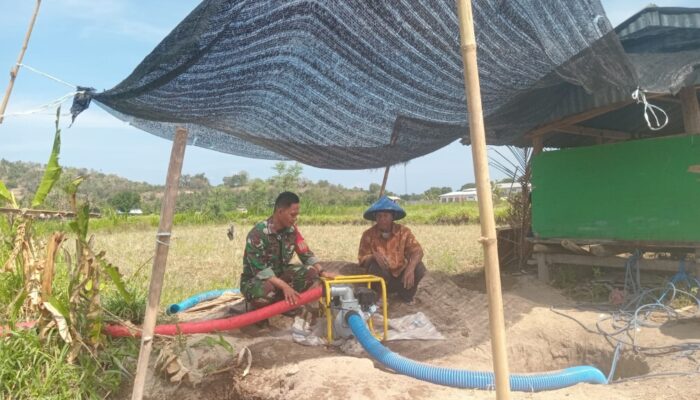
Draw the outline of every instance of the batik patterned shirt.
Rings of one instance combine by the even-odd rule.
[[[241,278],[242,283],[255,277],[261,280],[265,280],[274,276],[278,276],[289,267],[291,260],[296,253],[304,265],[311,266],[318,262],[314,254],[306,244],[303,237],[295,225],[278,232],[275,230],[271,219],[257,223],[247,236],[245,250],[243,258],[243,272]]]
[[[362,236],[360,243],[358,254],[358,260],[361,266],[365,266],[373,255],[373,251],[383,254],[388,258],[390,272],[395,276],[399,276],[401,272],[407,265],[412,256],[422,252],[422,248],[409,228],[399,224],[394,223],[391,231],[385,239],[380,230],[375,225],[365,231]]]

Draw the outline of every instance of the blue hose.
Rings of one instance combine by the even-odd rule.
[[[488,372],[483,372],[453,369],[433,366],[417,362],[398,355],[385,347],[371,334],[362,318],[356,312],[349,312],[347,318],[348,324],[357,339],[366,351],[379,362],[400,374],[437,384],[460,388],[485,389],[493,389],[495,385],[494,373]],[[607,379],[600,370],[591,366],[578,366],[556,371],[537,374],[522,374],[510,376],[510,385],[512,390],[530,392],[558,389],[584,382],[602,384],[607,383]]]
[[[182,301],[178,303],[173,304],[168,307],[166,311],[168,315],[175,314],[186,310],[193,307],[201,302],[211,300],[219,297],[225,293],[240,293],[240,291],[237,287],[236,289],[232,289],[214,290],[201,293],[193,296]]]

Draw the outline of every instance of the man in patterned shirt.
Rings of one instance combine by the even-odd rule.
[[[423,250],[409,228],[393,222],[405,217],[406,213],[400,206],[385,196],[383,196],[364,213],[364,218],[377,222],[364,232],[361,239],[358,253],[358,257],[360,266],[366,268],[369,274],[381,277],[385,280],[388,293],[396,292],[405,303],[414,305],[414,298],[419,283],[426,273],[426,268],[422,262]]]
[[[248,233],[243,260],[243,268],[240,287],[242,292],[254,308],[259,308],[284,299],[291,305],[296,305],[300,293],[317,284],[319,277],[333,278],[337,275],[323,270],[313,252],[309,249],[295,224],[300,211],[298,196],[291,192],[283,192],[276,198],[273,215],[265,221],[260,222]],[[289,263],[296,252],[303,265],[294,265]]]

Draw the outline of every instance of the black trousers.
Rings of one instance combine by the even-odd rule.
[[[385,281],[387,289],[387,294],[392,293],[398,293],[399,296],[404,302],[408,302],[412,301],[417,291],[418,285],[427,272],[427,270],[423,263],[424,262],[419,262],[415,268],[414,275],[414,283],[412,287],[408,289],[404,288],[403,281],[403,277],[405,272],[405,268],[398,277],[394,277],[390,272],[383,269],[377,264],[375,260],[372,260],[368,266],[368,273],[375,276],[382,277]],[[381,295],[381,287],[379,283],[373,283],[371,288]]]

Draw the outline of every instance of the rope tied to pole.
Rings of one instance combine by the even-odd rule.
[[[653,131],[657,131],[663,129],[668,124],[669,120],[668,114],[661,108],[648,102],[645,95],[645,91],[644,91],[638,87],[632,94],[632,99],[635,100],[637,104],[644,104],[644,117],[647,124],[649,128]],[[656,113],[657,111],[661,113],[664,119],[662,124],[659,118]],[[653,116],[654,122],[651,121],[649,115]]]
[[[477,241],[483,245],[489,245],[493,244],[497,242],[497,239],[495,238],[480,237]]]
[[[70,92],[60,97],[49,102],[39,106],[33,109],[28,110],[9,113],[0,115],[0,119],[4,119],[5,117],[22,116],[38,114],[50,109],[56,108],[69,99],[80,94],[84,92],[78,91],[73,91],[75,92]]]
[[[45,77],[72,88],[74,89],[79,87],[78,86],[67,82],[59,78],[42,71],[41,71],[26,64],[21,63],[17,63],[16,66],[25,68],[37,74]]]
[[[161,237],[171,237],[171,232],[157,232],[156,237],[156,243],[166,246],[170,247],[170,243],[169,242],[167,243],[160,240]]]

